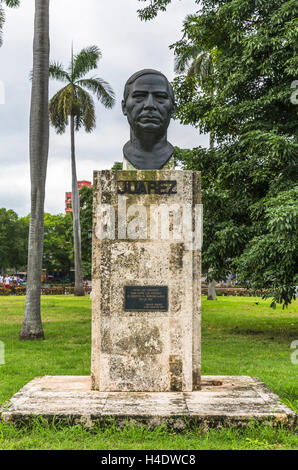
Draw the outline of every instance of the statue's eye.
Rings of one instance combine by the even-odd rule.
[[[135,93],[132,95],[135,100],[142,101],[145,97],[146,95],[143,93]]]
[[[158,100],[161,101],[166,101],[164,100],[168,99],[168,95],[163,93],[160,93],[155,95]]]

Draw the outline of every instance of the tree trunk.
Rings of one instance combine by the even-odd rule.
[[[25,313],[20,335],[20,340],[44,338],[41,319],[40,304],[41,279],[43,252],[44,218],[44,208],[45,188],[49,141],[48,93],[49,69],[49,0],[35,0],[35,12],[33,58],[33,70],[30,117],[30,163],[31,185],[31,213],[29,229],[28,257]]]
[[[215,280],[212,280],[208,285],[208,293],[207,300],[217,300],[216,291],[216,284]]]
[[[75,285],[74,294],[77,296],[84,296],[85,294],[83,283],[82,269],[81,252],[81,238],[80,215],[80,207],[79,194],[77,182],[76,168],[75,153],[75,138],[74,121],[74,117],[75,116],[71,115],[71,156],[72,178],[72,202],[73,224],[74,250],[75,278]]]

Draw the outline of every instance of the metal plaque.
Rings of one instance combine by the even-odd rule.
[[[125,311],[168,311],[168,286],[124,286],[125,294]]]

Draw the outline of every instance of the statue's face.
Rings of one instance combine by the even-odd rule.
[[[122,102],[123,113],[127,116],[130,126],[136,131],[140,131],[159,134],[161,135],[165,134],[174,111],[174,105],[170,96],[166,79],[162,76],[153,74],[147,74],[136,79],[134,83],[130,85],[129,94],[125,102]]]

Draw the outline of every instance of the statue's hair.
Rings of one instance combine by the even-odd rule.
[[[166,81],[168,88],[169,93],[172,100],[173,104],[175,104],[174,92],[172,86],[165,75],[161,72],[153,69],[144,69],[134,73],[127,81],[125,85],[124,92],[124,101],[125,103],[129,94],[130,88],[130,87],[138,78],[144,75],[153,75],[151,74],[162,76]]]

